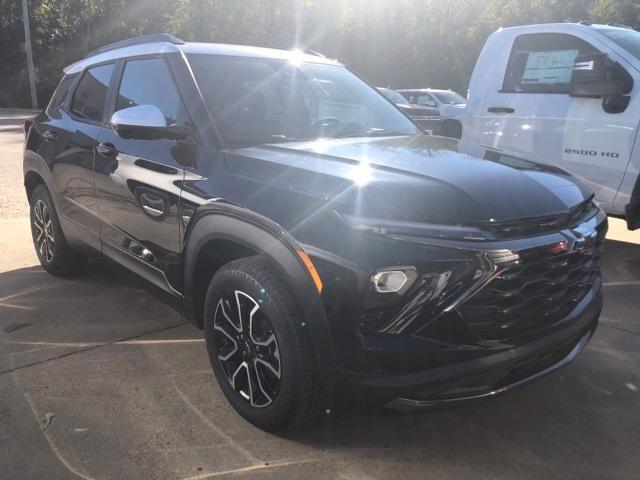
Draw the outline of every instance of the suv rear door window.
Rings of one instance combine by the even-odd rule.
[[[71,109],[71,113],[83,119],[96,122],[102,122],[105,108],[105,101],[114,66],[112,63],[91,68],[85,72],[75,91]]]
[[[176,87],[172,76],[167,67],[164,60],[160,58],[150,58],[144,59],[127,61],[125,66],[116,101],[115,111],[141,105],[154,105],[162,111],[169,125],[187,123],[187,114]]]
[[[583,40],[572,35],[555,33],[542,33],[540,34],[527,34],[517,37],[513,45],[503,83],[503,91],[514,93],[568,93],[573,68],[576,56],[597,53],[597,49]]]

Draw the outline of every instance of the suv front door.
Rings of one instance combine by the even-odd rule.
[[[104,131],[99,139],[95,164],[95,177],[98,202],[102,223],[103,252],[146,278],[164,290],[175,292],[175,286],[171,283],[180,254],[179,206],[181,185],[184,178],[184,169],[178,158],[193,149],[191,143],[167,139],[139,140],[123,139],[110,129]],[[165,59],[161,57],[131,59],[119,62],[117,75],[120,81],[116,83],[110,102],[112,112],[140,105],[154,105],[162,111],[168,123],[180,126],[190,126],[190,121]]]

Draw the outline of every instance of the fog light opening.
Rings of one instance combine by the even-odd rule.
[[[380,271],[373,275],[372,280],[374,289],[379,293],[396,293],[405,290],[409,285],[410,276],[415,277],[414,271],[409,272],[398,270],[389,270],[387,271]],[[412,274],[414,275],[408,275],[408,273]]]

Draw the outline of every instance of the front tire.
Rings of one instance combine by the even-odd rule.
[[[211,280],[206,296],[204,312],[205,336],[210,362],[221,389],[236,411],[248,421],[265,430],[275,430],[290,426],[303,420],[313,412],[314,377],[311,346],[306,334],[302,317],[293,297],[267,260],[259,255],[231,262],[220,269]]]
[[[77,253],[70,247],[65,238],[49,191],[44,185],[38,185],[33,191],[29,199],[30,207],[30,219],[33,242],[41,266],[51,275],[64,277],[73,274],[84,264],[86,258]]]

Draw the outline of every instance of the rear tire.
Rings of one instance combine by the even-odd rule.
[[[215,274],[210,283],[206,296],[204,312],[205,337],[211,366],[222,390],[228,400],[240,415],[253,424],[265,430],[278,430],[300,422],[312,414],[315,377],[313,367],[311,345],[307,336],[301,314],[292,295],[266,258],[253,256],[228,263]]]
[[[47,272],[55,276],[65,277],[75,273],[86,261],[86,257],[79,254],[70,247],[65,238],[50,194],[45,185],[38,185],[33,191],[29,199],[30,207],[30,216],[32,236],[35,249],[41,265]]]

